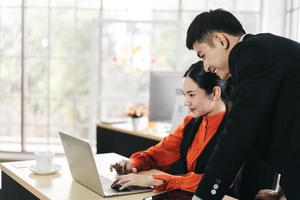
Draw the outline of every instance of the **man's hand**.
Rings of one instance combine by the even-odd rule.
[[[256,199],[259,200],[285,200],[287,199],[283,196],[285,195],[280,195],[280,193],[273,190],[267,189],[262,189],[264,190],[260,190],[256,196]]]
[[[114,164],[110,165],[110,170],[111,172],[114,168],[118,174],[121,175],[132,173],[137,173],[137,169],[133,167],[130,160],[121,160],[121,161]]]

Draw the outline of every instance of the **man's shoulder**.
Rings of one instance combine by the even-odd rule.
[[[238,58],[244,55],[247,59],[248,58],[252,56],[258,56],[265,55],[269,53],[273,53],[272,47],[275,42],[279,39],[279,40],[284,37],[282,37],[269,33],[262,33],[254,35],[252,34],[247,34],[244,38],[244,40],[236,44],[232,49],[229,56],[230,59],[234,58]]]
[[[242,44],[248,44],[246,45],[253,44],[260,45],[263,47],[272,47],[272,48],[277,46],[280,45],[280,46],[285,45],[289,46],[291,44],[299,44],[298,42],[285,37],[269,33],[258,33],[260,34],[251,35],[253,34],[248,34],[246,35],[244,40],[238,44],[244,45]]]
[[[258,40],[258,41],[267,39],[271,39],[275,38],[273,39],[283,38],[283,37],[270,33],[259,33],[257,34],[248,34],[246,35],[244,40],[242,41],[254,41]]]
[[[244,40],[235,45],[231,51],[229,55],[229,66],[231,74],[235,79],[240,72],[241,71],[246,70],[250,67],[255,70],[253,66],[257,66],[261,67],[262,63],[266,63],[275,58],[274,53],[270,40],[274,40],[272,38],[277,36],[267,33],[260,33],[262,34],[252,35],[250,34],[245,36]]]
[[[238,43],[233,49],[233,50],[238,49],[245,47],[254,46],[264,46],[266,43],[266,41],[275,40],[278,36],[268,33],[262,33],[258,34],[247,34],[244,38],[244,40]]]
[[[277,55],[281,56],[288,52],[290,53],[293,52],[299,53],[300,48],[300,44],[297,42],[287,38],[269,33],[260,33],[255,35],[247,34],[244,38],[244,40],[236,44],[232,49],[229,56],[229,60],[233,60],[238,59],[242,57],[246,60],[251,59],[256,59],[262,56],[268,59],[277,58]]]
[[[264,36],[260,34],[256,35],[246,35],[243,41],[240,42],[235,45],[230,52],[229,57],[229,64],[230,66],[236,63],[237,61],[241,62],[239,61],[248,62],[249,60],[256,59],[252,57],[255,57],[267,54],[266,48],[267,48],[263,42],[265,36]]]

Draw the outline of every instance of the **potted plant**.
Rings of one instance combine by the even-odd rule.
[[[127,116],[131,117],[133,130],[140,130],[141,118],[144,117],[148,116],[148,110],[146,106],[142,104],[136,104],[132,106],[131,106],[127,112]]]

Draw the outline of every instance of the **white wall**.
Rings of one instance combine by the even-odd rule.
[[[286,12],[287,0],[263,0],[262,7],[262,32],[269,32],[278,35],[285,36],[285,30],[286,16]]]

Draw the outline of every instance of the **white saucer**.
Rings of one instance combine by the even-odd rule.
[[[29,169],[36,174],[46,175],[47,174],[53,174],[58,172],[61,168],[61,166],[56,164],[54,164],[52,168],[53,169],[47,170],[40,170],[36,169],[36,165],[33,165],[29,166]]]

